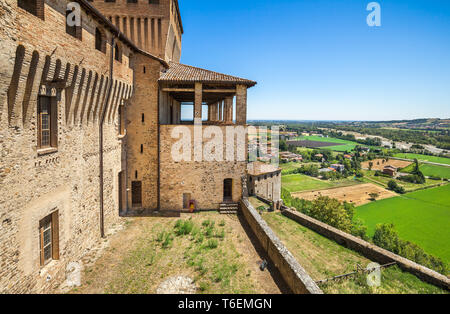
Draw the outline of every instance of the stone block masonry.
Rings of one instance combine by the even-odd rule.
[[[242,214],[260,243],[277,269],[279,270],[283,278],[294,294],[323,294],[322,290],[317,285],[314,281],[289,251],[282,243],[280,239],[276,236],[267,224],[249,202],[247,198],[243,198],[240,203],[240,209]]]
[[[422,280],[450,291],[450,279],[445,276],[423,266],[370,243],[359,238],[346,233],[292,209],[284,208],[282,214],[308,228],[340,244],[361,254],[371,260],[381,264],[386,264],[394,262],[402,269],[413,274]]]

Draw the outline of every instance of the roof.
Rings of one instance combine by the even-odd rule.
[[[237,84],[247,85],[245,86],[251,87],[257,84],[256,82],[249,80],[212,71],[179,63],[173,62],[169,62],[169,67],[164,74],[163,72],[159,80],[159,81],[163,83],[193,83],[197,82],[206,83],[214,83]]]
[[[76,0],[84,9],[88,13],[89,13],[96,19],[113,33],[117,38],[125,43],[135,51],[141,54],[151,58],[158,61],[165,67],[169,66],[166,61],[137,47],[131,40],[127,37],[108,19],[103,15],[91,4],[86,0]]]
[[[388,165],[383,168],[385,169],[391,169],[397,171],[398,168],[391,165]]]
[[[248,174],[253,176],[265,174],[273,173],[281,170],[282,169],[271,164],[268,164],[260,162],[253,162],[248,164]]]

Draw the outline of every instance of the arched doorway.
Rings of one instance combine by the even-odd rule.
[[[224,197],[224,202],[229,202],[233,200],[232,195],[232,179],[225,179],[224,182],[224,187],[223,191]]]

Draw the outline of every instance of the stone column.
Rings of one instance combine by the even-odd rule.
[[[194,112],[194,124],[201,124],[202,120],[202,83],[195,83],[195,93]]]
[[[245,125],[247,122],[247,87],[244,85],[237,85],[236,88],[236,124],[241,125]]]

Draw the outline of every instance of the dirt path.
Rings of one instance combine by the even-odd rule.
[[[174,276],[186,276],[193,279],[199,293],[247,293],[276,294],[282,292],[283,285],[275,275],[268,271],[261,272],[258,265],[264,257],[253,244],[237,216],[227,216],[216,213],[203,213],[191,215],[182,215],[181,220],[186,221],[190,220],[202,232],[207,228],[202,224],[206,221],[214,221],[214,236],[206,237],[201,243],[192,235],[178,236],[174,233],[170,236],[171,244],[166,248],[161,248],[161,242],[157,242],[161,234],[170,234],[178,218],[130,218],[126,228],[111,237],[109,246],[96,262],[84,269],[82,279],[82,286],[71,291],[71,293],[85,293],[89,294],[106,293],[155,293],[157,288],[166,280]],[[218,243],[217,248],[205,248],[212,241]],[[223,229],[223,239],[219,237]]]

